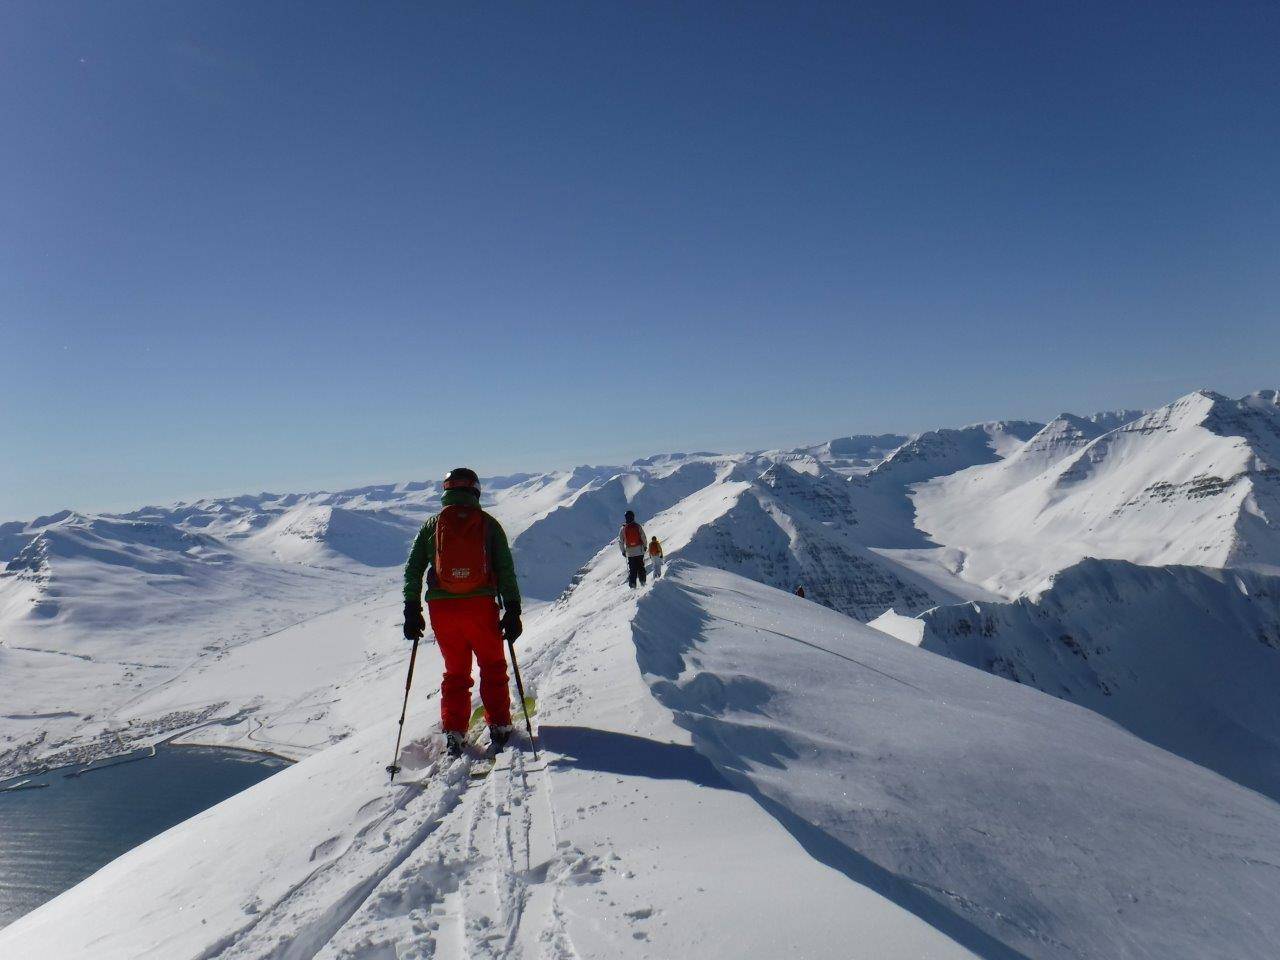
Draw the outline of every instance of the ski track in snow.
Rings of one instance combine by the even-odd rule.
[[[345,850],[323,849],[330,859],[245,927],[200,955],[200,960],[255,958],[259,960],[400,960],[407,958],[539,958],[543,960],[577,960],[559,906],[559,887],[582,881],[581,858],[556,838],[544,755],[534,764],[525,736],[517,736],[485,779],[471,781],[468,758],[451,762],[441,756],[395,785],[386,810],[361,827]],[[541,652],[531,664],[551,667],[572,638],[572,633]]]
[[[226,941],[218,943],[201,955],[201,959],[246,957],[269,958],[273,960],[310,960],[342,929],[376,889],[439,827],[443,819],[456,807],[466,788],[466,765],[460,762],[443,768],[438,760],[425,770],[426,789],[402,783],[396,796],[385,803],[386,809],[358,829],[349,847],[319,867],[275,904]],[[316,853],[332,855],[333,851],[322,845]]]
[[[542,770],[527,770],[527,756],[513,753],[484,780],[461,794],[451,814],[381,881],[344,926],[315,956],[320,960],[371,960],[375,958],[550,957],[567,959],[576,957],[558,913],[556,887],[572,878],[571,866],[565,863],[555,834],[547,785]]]

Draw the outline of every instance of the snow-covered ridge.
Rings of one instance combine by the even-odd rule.
[[[639,597],[617,589],[612,556],[602,551],[570,594],[532,616],[521,649],[526,681],[539,699],[542,763],[515,752],[484,782],[467,783],[464,764],[445,765],[429,743],[434,691],[418,690],[410,712],[411,781],[389,788],[382,770],[396,721],[384,708],[402,678],[403,646],[387,642],[395,611],[358,603],[334,622],[280,635],[277,661],[315,644],[336,652],[355,635],[372,644],[368,670],[346,673],[324,694],[362,727],[289,769],[143,845],[0,933],[0,955],[14,959],[90,956],[104,960],[307,957],[364,960],[395,956],[498,956],[560,960],[622,957],[1005,958],[1268,958],[1279,932],[1271,875],[1280,857],[1280,806],[1140,739],[1087,710],[894,641],[829,610],[726,572],[676,560],[669,577]],[[270,729],[298,690],[260,713]],[[425,647],[418,669],[437,671],[434,647]],[[234,683],[230,673],[203,682]]]
[[[634,624],[637,656],[652,690],[726,779],[758,799],[815,857],[906,906],[980,955],[1049,958],[1108,956],[1263,957],[1272,949],[1262,928],[1276,921],[1272,910],[1265,921],[1238,897],[1275,905],[1272,890],[1245,890],[1269,875],[1250,849],[1255,837],[1276,835],[1280,806],[1141,741],[1095,714],[938,658],[721,571],[693,567],[642,600]],[[1221,841],[1242,857],[1241,870],[1222,855]]]

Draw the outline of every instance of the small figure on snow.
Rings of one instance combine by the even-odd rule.
[[[503,638],[512,643],[522,634],[521,601],[513,559],[505,533],[498,521],[480,508],[480,483],[476,472],[466,467],[452,469],[443,480],[442,511],[426,520],[415,541],[404,570],[404,634],[407,639],[422,639],[426,627],[421,600],[425,575],[428,616],[445,665],[441,689],[441,725],[450,755],[461,755],[471,712],[472,657],[479,663],[480,694],[493,748],[500,751],[511,735],[511,708]]]
[[[640,524],[636,521],[634,512],[628,509],[624,516],[624,523],[620,530],[618,538],[619,548],[628,563],[628,584],[631,589],[636,589],[637,581],[643,586],[646,582],[645,556],[646,550],[646,535]]]
[[[648,552],[652,567],[652,575],[655,580],[661,576],[664,556],[662,548],[658,538],[655,536],[650,539],[648,547]]]
[[[804,599],[806,595],[804,585],[798,585],[794,592],[797,597]]]

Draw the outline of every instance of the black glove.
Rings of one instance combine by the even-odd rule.
[[[521,616],[521,608],[519,604],[510,604],[506,609],[501,619],[501,629],[507,641],[513,644],[519,638],[523,631]]]
[[[414,640],[421,639],[424,635],[426,626],[420,601],[406,600],[404,608],[404,635],[406,639]]]

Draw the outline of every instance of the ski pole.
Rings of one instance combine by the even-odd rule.
[[[512,666],[518,694],[520,699],[528,733],[533,751],[534,761],[538,761],[538,753],[535,739],[533,734],[521,676],[515,652],[514,642],[508,638],[508,645],[511,655]]]
[[[399,721],[399,728],[396,741],[395,751],[392,763],[385,768],[390,773],[390,782],[394,782],[394,778],[401,768],[396,761],[399,757],[401,741],[407,710],[407,706],[419,642],[419,638],[414,638],[405,687],[404,703]]]

